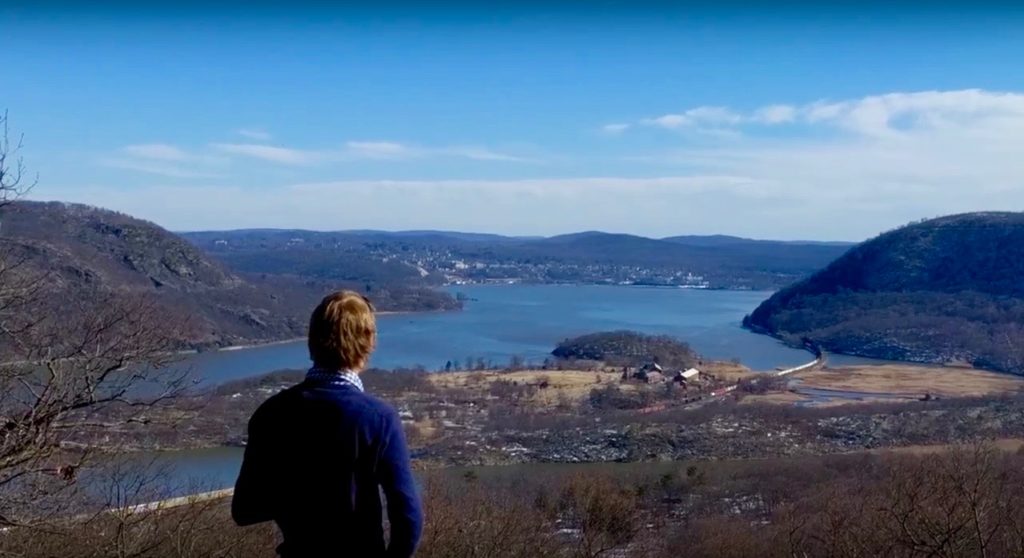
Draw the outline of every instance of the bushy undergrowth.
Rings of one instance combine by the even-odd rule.
[[[638,556],[662,557],[831,556],[840,558],[895,557],[1021,556],[1024,551],[1024,455],[984,446],[964,446],[940,453],[867,454],[749,461],[501,467],[465,470],[440,470],[422,476],[427,522],[419,558],[557,557]],[[11,556],[78,556],[271,557],[277,541],[275,530],[268,524],[242,529],[231,525],[225,500],[184,506],[156,513],[107,513],[34,527],[12,527],[1,534],[0,551]]]

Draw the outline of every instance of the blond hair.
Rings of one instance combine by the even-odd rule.
[[[310,320],[308,342],[310,357],[315,367],[330,370],[360,370],[366,366],[376,343],[376,328],[373,306],[367,298],[353,291],[343,290],[331,294],[325,297],[313,312]]]

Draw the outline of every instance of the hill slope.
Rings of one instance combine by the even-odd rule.
[[[746,318],[745,325],[793,341],[811,340],[827,350],[872,357],[935,363],[960,361],[997,370],[1024,373],[1024,213],[974,213],[944,217],[905,226],[857,246],[818,273],[773,295]]]
[[[282,339],[302,334],[305,320],[298,308],[312,304],[320,290],[309,288],[292,291],[246,280],[179,237],[154,224],[111,211],[76,204],[20,202],[5,209],[2,218],[2,236],[11,256],[25,261],[26,272],[37,274],[60,296],[89,296],[94,292],[115,292],[152,297],[170,313],[189,316],[189,329],[181,341],[184,346],[227,345]],[[279,291],[288,292],[290,296],[278,296]]]
[[[104,209],[58,202],[19,202],[4,209],[0,219],[0,233],[7,261],[24,261],[23,272],[40,275],[57,296],[89,296],[95,292],[129,293],[153,298],[170,313],[189,316],[189,328],[182,346],[220,346],[277,340],[304,335],[310,309],[326,292],[343,286],[366,288],[364,282],[358,285],[298,278],[286,275],[246,275],[229,268],[184,239],[152,223]],[[381,310],[413,310],[421,304],[430,310],[456,303],[443,293],[396,287],[375,289],[371,296]]]

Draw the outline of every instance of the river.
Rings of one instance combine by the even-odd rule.
[[[754,334],[741,328],[741,319],[772,293],[761,291],[728,291],[646,287],[519,285],[475,285],[448,288],[453,293],[460,293],[468,298],[463,311],[385,315],[378,317],[379,343],[370,365],[383,368],[422,366],[432,370],[440,369],[449,361],[483,360],[503,366],[515,355],[533,362],[543,361],[560,340],[581,334],[622,329],[675,336],[690,343],[700,354],[713,359],[738,359],[754,370],[771,370],[778,366],[793,366],[808,360],[808,353],[788,347],[767,336]],[[285,368],[303,368],[309,364],[304,340],[237,350],[208,351],[188,357],[183,363],[206,383],[216,383]]]
[[[468,297],[464,310],[459,312],[385,315],[378,318],[379,343],[371,365],[386,368],[419,365],[432,369],[442,368],[448,360],[482,359],[498,364],[506,364],[512,356],[521,356],[532,362],[541,362],[561,339],[598,331],[626,329],[655,334],[668,334],[689,342],[700,354],[712,359],[736,359],[755,370],[765,371],[802,364],[810,359],[810,354],[784,345],[767,336],[757,335],[741,328],[741,319],[772,293],[768,292],[601,286],[502,285],[449,287],[450,292]],[[301,368],[309,364],[304,341],[237,350],[213,351],[192,355],[184,362],[206,385],[255,375],[283,368]],[[232,485],[241,459],[242,450],[233,447],[156,454],[157,461],[173,466],[179,485],[220,488]]]

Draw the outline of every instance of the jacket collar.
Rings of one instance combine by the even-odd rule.
[[[354,371],[346,370],[335,371],[322,369],[313,367],[307,373],[305,379],[308,382],[321,385],[325,384],[333,386],[353,386],[361,392],[365,391],[362,381],[358,374]]]

